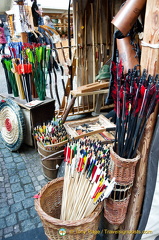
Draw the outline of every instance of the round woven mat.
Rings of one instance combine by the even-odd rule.
[[[24,117],[21,109],[20,108],[13,100],[9,99],[5,99],[0,102],[0,131],[3,142],[7,148],[11,151],[15,151],[19,149],[23,141],[24,135]]]

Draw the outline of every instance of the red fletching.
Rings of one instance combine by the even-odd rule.
[[[134,95],[135,95],[138,88],[136,81],[134,84]]]
[[[119,97],[121,101],[123,98],[123,84],[120,89]],[[122,101],[121,102],[122,104]]]
[[[123,71],[122,60],[119,61],[118,70],[118,77],[120,77],[121,79]]]
[[[97,166],[94,166],[91,177],[92,180],[97,169]]]
[[[116,68],[117,70],[115,62],[112,62],[111,70],[114,76],[116,76]]]
[[[41,197],[41,195],[37,194],[33,196],[33,198],[37,199]]]
[[[135,111],[135,115],[137,115],[139,112],[141,108],[143,98],[141,94],[139,94],[139,96],[137,100],[137,106]],[[133,105],[132,108],[134,107]]]
[[[114,101],[114,111],[117,112],[117,95],[116,97],[117,93],[116,89],[114,86],[111,93],[111,95]]]
[[[83,157],[81,158],[80,159],[78,163],[77,172],[81,172],[83,169],[84,158]]]
[[[33,49],[33,44],[28,43],[24,43],[22,47],[22,50],[27,49],[25,48]]]
[[[156,85],[152,85],[149,91],[149,95],[151,96],[155,94],[156,90]]]
[[[16,57],[16,49],[14,48],[10,48],[14,56],[15,59]]]
[[[30,64],[20,64],[16,66],[16,70],[18,73],[19,74],[28,74],[32,72],[32,65]]]
[[[140,91],[141,96],[143,97],[146,89],[147,88],[143,85],[142,84]]]
[[[36,48],[34,47],[39,47],[43,44],[39,43],[33,43],[33,47]]]
[[[120,61],[118,65],[114,62],[112,62],[111,70],[113,75],[113,85],[111,93],[111,95],[114,101],[114,111],[117,112],[117,88],[118,90],[117,81],[117,75],[119,79],[120,77],[121,79],[123,69],[122,65],[122,61]],[[121,88],[119,95],[120,97],[118,98],[122,99],[123,94],[123,90]],[[121,107],[121,102],[120,104],[120,109]]]
[[[70,147],[66,147],[64,150],[64,154],[65,158],[64,161],[68,163],[70,162],[71,151]]]

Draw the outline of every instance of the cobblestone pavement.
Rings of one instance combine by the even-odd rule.
[[[49,181],[43,176],[42,171],[40,156],[35,149],[26,145],[23,145],[18,152],[10,152],[4,145],[1,138],[0,139],[0,196],[0,239],[10,237],[16,234],[40,227],[42,226],[40,219],[36,212],[34,208],[34,200],[33,196]]]

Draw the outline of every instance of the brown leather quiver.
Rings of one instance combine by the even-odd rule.
[[[116,39],[117,43],[117,48],[119,52],[119,60],[123,61],[122,62],[122,64],[124,68],[123,72],[125,75],[128,71],[128,69],[133,69],[135,65],[138,65],[139,63],[138,57],[136,57],[136,53],[130,41],[130,36],[127,36],[127,37],[119,39]]]
[[[118,29],[121,31],[124,36],[126,36],[129,32],[130,30],[133,26],[141,12],[146,2],[146,0],[127,0],[125,4],[124,4],[116,15],[113,19],[111,23]]]

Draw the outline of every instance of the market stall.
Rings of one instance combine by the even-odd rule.
[[[26,102],[25,107],[29,107],[32,117],[32,130],[40,157],[45,177],[51,180],[35,197],[35,207],[42,221],[45,233],[49,239],[73,239],[95,239],[97,234],[109,240],[123,240],[154,239],[158,237],[158,224],[156,214],[158,210],[156,206],[158,179],[158,150],[155,149],[158,133],[159,72],[158,65],[158,22],[159,16],[157,0],[142,0],[112,1],[98,0],[94,1],[74,0],[72,4],[73,10],[73,39],[71,43],[70,20],[70,13],[71,1],[69,1],[68,16],[68,46],[64,46],[60,37],[55,43],[55,38],[59,36],[59,32],[45,25],[39,24],[38,30],[31,19],[31,23],[25,25],[25,35],[29,32],[33,34],[37,43],[12,42],[9,46],[11,56],[2,56],[2,62],[9,94],[13,93],[15,101],[18,98]],[[67,116],[92,112],[97,113],[97,117],[83,120],[67,122]],[[114,123],[100,115],[100,111],[114,109],[110,118],[115,119]],[[56,179],[59,166],[63,161],[65,169],[64,178]],[[30,21],[23,4],[19,7],[25,23]],[[103,217],[102,230],[108,230],[103,232],[98,232],[100,213]],[[48,101],[46,85],[49,77],[50,99]],[[28,105],[35,104],[35,99],[42,102],[32,107]],[[54,171],[52,176],[45,169]],[[55,98],[55,108],[52,106]],[[150,223],[153,218],[153,227]],[[58,80],[58,69],[60,76]],[[96,234],[92,232],[93,227]],[[46,36],[48,41],[46,46]],[[82,221],[86,223],[84,227]]]

